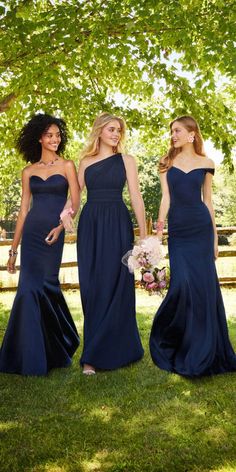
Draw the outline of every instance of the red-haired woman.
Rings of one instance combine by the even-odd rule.
[[[229,340],[225,312],[215,267],[215,259],[218,255],[217,235],[211,196],[212,177],[214,173],[214,162],[205,155],[203,148],[203,143],[199,127],[195,119],[190,116],[183,116],[174,120],[170,125],[171,133],[171,146],[167,154],[160,162],[160,178],[162,190],[162,197],[159,213],[157,228],[157,236],[161,238],[165,220],[168,212],[168,229],[169,237],[168,241],[171,275],[170,287],[167,294],[155,316],[150,337],[150,349],[152,358],[155,364],[162,369],[190,377],[195,377],[227,372],[236,370],[236,356]]]

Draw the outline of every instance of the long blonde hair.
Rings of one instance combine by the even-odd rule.
[[[104,112],[97,116],[92,126],[92,129],[88,137],[87,143],[81,153],[81,158],[88,157],[96,156],[99,151],[99,147],[100,135],[103,127],[113,120],[115,120],[119,122],[121,128],[121,132],[120,139],[117,145],[113,149],[114,153],[122,152],[125,139],[125,135],[126,127],[124,119],[115,115],[111,114],[107,112]]]
[[[188,132],[194,131],[195,135],[194,136],[194,140],[193,144],[195,152],[199,155],[205,157],[206,155],[204,151],[204,147],[203,140],[201,133],[200,128],[197,122],[193,117],[188,115],[184,115],[177,118],[170,123],[170,130],[172,130],[172,127],[175,122],[180,121],[185,128]],[[170,147],[166,155],[162,159],[159,165],[160,172],[164,172],[168,170],[173,164],[174,158],[182,151],[181,147],[176,149],[173,144],[173,140],[171,137],[170,143]]]

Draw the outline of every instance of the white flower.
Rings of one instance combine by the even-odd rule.
[[[159,264],[160,260],[163,259],[163,255],[161,245],[159,239],[156,237],[151,236],[141,241],[141,247],[146,254],[146,259],[147,257],[148,262],[151,266],[155,266]]]
[[[136,258],[132,254],[128,259],[128,267],[130,271],[131,272],[132,272],[136,269],[140,268],[140,265]]]
[[[141,241],[139,245],[135,245],[132,250],[128,251],[122,258],[122,263],[128,266],[130,272],[134,272],[136,269],[143,268],[149,270],[151,270],[155,268],[163,258],[163,255],[161,245],[159,239],[156,237],[150,236],[152,237],[148,237]]]
[[[139,256],[142,251],[141,247],[137,245],[134,245],[132,252],[132,255],[135,257],[139,257]]]

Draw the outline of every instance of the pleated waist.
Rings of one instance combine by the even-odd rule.
[[[96,189],[92,190],[89,190],[87,196],[87,202],[89,203],[94,202],[92,203],[112,202],[123,202],[122,194],[122,190],[106,189]]]

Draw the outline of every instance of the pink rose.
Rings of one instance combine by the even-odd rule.
[[[167,281],[163,280],[159,282],[159,286],[161,289],[166,287],[166,282]]]
[[[158,284],[154,282],[150,283],[148,283],[147,288],[151,290],[156,289],[158,286]]]
[[[144,276],[142,277],[144,282],[150,283],[154,281],[154,277],[152,273],[148,272],[146,272],[142,275]]]
[[[165,278],[166,274],[165,268],[160,270],[159,270],[157,275],[159,280],[161,281],[162,280]]]

